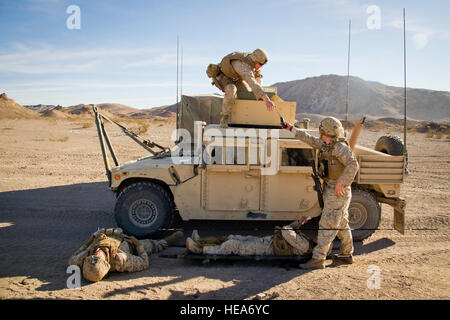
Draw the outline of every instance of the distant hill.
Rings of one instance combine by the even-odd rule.
[[[57,106],[53,108],[48,108],[45,110],[40,112],[41,116],[44,117],[49,117],[62,119],[64,118],[68,118],[72,117],[66,112],[65,113],[65,108],[61,106]]]
[[[28,109],[17,103],[13,100],[7,97],[6,93],[2,93],[0,96],[0,118],[35,118],[39,117],[39,113]]]
[[[337,116],[341,119],[345,117],[347,86],[347,77],[336,75],[324,75],[305,79],[272,84],[278,88],[278,95],[284,100],[297,102],[297,108],[296,113],[307,113]],[[387,117],[403,117],[403,88],[384,85],[378,82],[368,81],[352,76],[349,79],[349,119],[356,119],[364,114],[370,118]],[[439,121],[450,117],[450,92],[421,89],[407,88],[407,117],[418,120]]]
[[[296,119],[306,117],[314,121],[319,121],[323,116],[332,115],[341,119],[345,118],[347,86],[347,77],[336,75],[324,75],[297,80],[272,84],[278,88],[278,94],[284,101],[297,101]],[[359,119],[363,115],[367,116],[368,120],[383,118],[403,118],[403,88],[384,85],[378,82],[366,81],[352,75],[349,79],[349,120]],[[423,89],[407,88],[407,113],[408,119],[426,121],[450,122],[450,92]],[[174,119],[176,115],[176,104],[144,109],[140,109],[116,103],[102,103],[97,105],[104,115],[111,117],[145,119],[169,118]],[[70,117],[79,117],[92,118],[93,114],[91,106],[81,104],[49,112],[56,106],[46,105],[25,106],[31,110],[36,111],[45,116],[63,117],[59,111],[63,112]]]
[[[39,104],[37,105],[22,105],[25,107],[31,110],[35,111],[39,113],[42,113],[52,109],[56,107],[55,105],[49,105]]]
[[[65,109],[61,110],[72,117],[93,119],[94,117],[94,112],[91,105],[79,105],[74,107],[64,108]],[[106,116],[110,118],[113,118],[117,116],[107,110],[102,110],[101,113]]]

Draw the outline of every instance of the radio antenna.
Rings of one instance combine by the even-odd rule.
[[[181,114],[183,110],[183,103],[182,105],[183,97],[183,47],[181,43],[181,54],[180,71],[180,96]]]
[[[347,73],[347,85],[346,104],[346,110],[345,123],[346,133],[347,135],[348,125],[348,121],[349,101],[349,78],[350,58],[350,51],[351,31],[351,20],[349,20],[349,24],[348,43],[348,54]]]
[[[179,127],[179,110],[178,97],[179,89],[178,91],[179,75],[179,37],[177,34],[177,64],[176,89],[176,105],[177,109],[176,118],[176,129],[180,128]]]
[[[403,35],[404,55],[404,106],[404,150],[403,154],[407,157],[407,146],[406,142],[407,130],[407,94],[406,73],[406,27],[405,8],[403,8]]]

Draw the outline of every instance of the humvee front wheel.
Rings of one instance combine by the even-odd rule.
[[[158,184],[150,182],[137,182],[129,186],[122,191],[118,197],[115,207],[115,219],[118,226],[123,229],[126,234],[134,236],[138,238],[155,238],[159,237],[164,233],[164,229],[170,227],[173,218],[174,208],[173,202],[167,191]]]
[[[381,209],[379,204],[375,197],[368,191],[360,188],[352,187],[352,199],[348,210],[349,214],[349,225],[352,230],[353,240],[356,241],[361,241],[372,235],[379,225],[381,216]]]

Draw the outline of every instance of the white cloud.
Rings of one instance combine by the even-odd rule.
[[[93,72],[94,68],[100,65],[104,58],[119,57],[131,57],[152,54],[160,50],[152,48],[114,49],[109,49],[101,48],[80,50],[74,49],[61,49],[46,45],[42,45],[38,48],[30,48],[20,43],[12,43],[13,52],[0,52],[0,72],[11,72],[29,74],[52,74]]]
[[[66,82],[62,85],[56,82],[42,82],[22,83],[10,84],[8,87],[8,91],[12,91],[16,93],[37,92],[48,92],[71,91],[75,91],[91,89],[114,89],[123,88],[121,89],[130,88],[152,88],[175,87],[176,83],[175,81],[171,82],[99,82],[86,81],[82,82]],[[183,82],[183,87],[188,88],[194,88],[209,87],[207,84],[199,82]]]
[[[415,33],[412,38],[415,46],[418,49],[424,49],[428,42],[428,35],[424,33]]]
[[[431,39],[434,38],[446,39],[446,40],[450,39],[450,32],[437,29],[430,27],[426,27],[420,24],[416,21],[406,19],[406,33],[412,33],[412,38],[414,45],[417,49],[421,49],[425,48]],[[403,19],[395,19],[385,25],[392,27],[403,30]]]

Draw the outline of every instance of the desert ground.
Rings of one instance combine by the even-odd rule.
[[[382,221],[379,229],[370,238],[355,244],[355,263],[349,266],[329,267],[323,270],[300,270],[295,263],[272,261],[212,261],[206,264],[196,260],[171,259],[152,254],[149,269],[134,273],[113,273],[100,282],[94,284],[81,279],[81,288],[68,289],[67,261],[71,254],[83,244],[98,227],[116,227],[113,212],[115,199],[108,187],[95,126],[92,120],[49,119],[0,119],[0,299],[143,299],[156,300],[179,299],[194,300],[227,299],[233,300],[254,299],[298,300],[309,299],[450,299],[450,229],[449,225],[450,179],[450,137],[427,137],[425,133],[412,132],[408,134],[409,169],[410,173],[402,187],[402,197],[407,200],[406,233],[402,235],[392,229],[393,209],[386,205],[382,205]],[[107,125],[120,162],[131,160],[147,155],[144,151],[116,128]],[[171,145],[170,137],[175,125],[171,123],[152,121],[144,136],[164,145]],[[371,148],[381,135],[389,133],[402,136],[401,128],[387,127],[375,129],[363,129],[358,143]],[[202,236],[208,224],[182,223],[186,238],[195,227]],[[183,240],[178,247],[170,247],[165,253],[182,253]],[[380,283],[371,282],[374,270],[379,270]],[[217,231],[227,233],[241,233],[246,231],[236,229]],[[334,251],[338,252],[339,244],[335,242]]]

